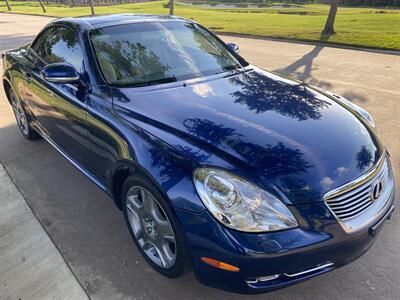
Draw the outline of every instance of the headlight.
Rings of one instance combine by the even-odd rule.
[[[228,227],[241,231],[252,232],[258,232],[273,231],[297,227],[298,223],[290,211],[282,202],[272,195],[238,177],[231,174],[225,171],[211,168],[197,168],[194,173],[194,183],[200,197],[207,208],[215,218]]]

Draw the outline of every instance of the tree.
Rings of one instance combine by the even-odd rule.
[[[46,10],[41,0],[39,0],[39,2],[43,12],[46,13]]]
[[[331,0],[329,14],[328,12],[328,17],[323,31],[321,32],[324,34],[335,34],[334,25],[338,7],[339,0]]]
[[[169,13],[170,15],[174,15],[174,0],[170,0],[169,5],[170,12]]]
[[[94,6],[94,0],[90,0],[91,15],[95,15]]]
[[[5,0],[6,5],[8,10],[11,11],[11,7],[8,1],[9,0]]]

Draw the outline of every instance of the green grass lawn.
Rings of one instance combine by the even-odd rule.
[[[177,3],[175,9],[176,15],[196,20],[215,32],[226,32],[268,37],[314,41],[324,41],[331,43],[373,48],[390,49],[400,50],[400,10],[365,8],[350,8],[340,7],[337,14],[335,30],[337,34],[327,37],[321,37],[320,33],[324,25],[329,9],[329,5],[302,5],[286,8],[273,8],[251,9],[244,8],[226,9],[200,8]],[[164,7],[166,1],[99,7],[95,7],[96,14],[126,13],[143,13],[168,14],[168,9]],[[63,17],[68,16],[80,16],[90,14],[90,7],[72,7],[50,5],[46,7],[47,11],[46,15]],[[14,12],[44,15],[37,2],[10,2]],[[3,0],[0,5],[0,11],[7,11]]]

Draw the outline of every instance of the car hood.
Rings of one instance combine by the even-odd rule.
[[[138,120],[146,125],[146,129],[165,140],[169,136],[180,136],[177,140],[172,139],[167,142],[194,158],[201,164],[210,164],[208,153],[236,162],[249,168],[251,173],[268,182],[284,193],[292,204],[302,204],[322,201],[323,194],[360,176],[373,166],[383,153],[374,134],[366,124],[337,101],[306,86],[258,69],[254,69],[241,73],[222,77],[218,76],[190,82],[141,88],[120,88],[113,91],[114,106],[119,114],[132,121]],[[189,147],[180,145],[176,140],[194,145],[204,153],[188,151]]]

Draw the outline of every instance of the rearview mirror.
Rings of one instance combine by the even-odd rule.
[[[229,42],[231,43],[227,43],[227,46],[237,53],[241,52],[240,51],[239,46],[235,43]]]
[[[60,83],[64,84],[71,83],[75,83],[79,82],[80,76],[75,67],[70,64],[66,63],[56,63],[48,65],[41,70],[41,74],[42,78],[50,82],[55,83]]]

